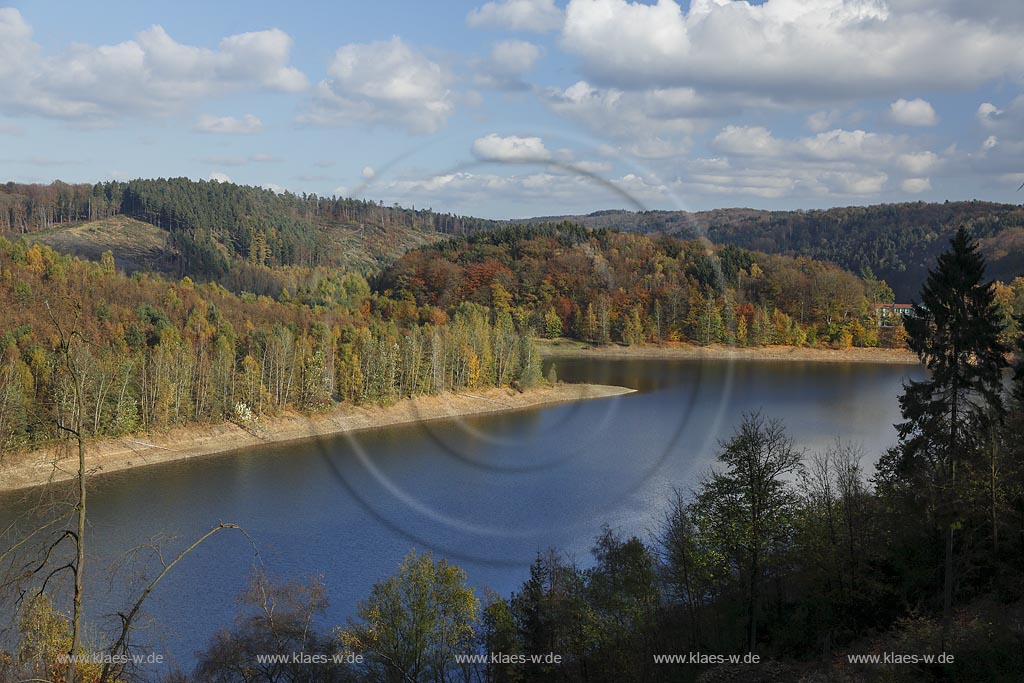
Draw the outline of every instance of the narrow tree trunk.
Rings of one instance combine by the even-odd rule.
[[[750,600],[748,606],[748,652],[752,653],[756,651],[757,637],[757,609],[758,593],[757,589],[758,583],[759,559],[755,553],[752,564],[752,569],[750,583]]]
[[[949,639],[952,616],[953,561],[954,526],[952,520],[947,522],[945,553],[944,582],[943,591],[942,648],[944,652]]]
[[[84,439],[81,430],[83,421],[79,412],[77,439],[79,466],[78,482],[79,490],[76,548],[76,561],[74,575],[73,617],[72,624],[72,641],[69,654],[73,657],[78,651],[80,646],[83,585],[83,574],[85,555],[84,539],[86,515],[86,484],[85,451]],[[67,683],[75,683],[75,671],[74,659],[69,659],[67,678]]]

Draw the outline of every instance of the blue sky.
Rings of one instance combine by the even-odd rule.
[[[181,175],[323,194],[342,194],[490,217],[545,215],[617,208],[705,209],[728,206],[806,208],[899,201],[967,199],[1020,202],[1016,189],[1024,181],[1023,4],[1016,0],[768,0],[756,3],[727,0],[628,2],[624,0],[479,0],[472,2],[279,3],[261,2],[30,2],[0,8],[0,180],[73,182]]]

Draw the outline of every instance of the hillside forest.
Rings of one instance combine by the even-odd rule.
[[[201,282],[216,281],[230,289],[278,296],[282,289],[295,287],[318,269],[345,268],[366,272],[410,248],[447,236],[489,227],[492,221],[370,201],[283,192],[219,182],[175,178],[82,184],[29,185],[10,183],[0,186],[0,234],[37,240],[71,253],[96,258],[109,247],[119,267],[129,270],[155,270]],[[133,248],[129,241],[103,232],[118,232],[117,218],[130,218],[154,229],[158,244],[152,257],[139,265],[125,254]],[[84,239],[70,240],[84,222],[98,228]],[[98,250],[90,241],[97,238],[111,237],[111,242]]]
[[[859,273],[868,268],[891,286],[899,301],[908,301],[915,296],[929,269],[958,227],[963,226],[978,240],[980,249],[986,257],[988,278],[1009,281],[1024,271],[1024,206],[976,201],[947,201],[942,203],[919,202],[865,206],[838,207],[820,210],[774,211],[736,208],[696,212],[674,211],[602,211],[583,216],[536,219],[541,222],[566,219],[587,226],[648,233],[668,234],[690,239],[702,234],[716,244],[732,244],[749,249],[794,256],[801,255],[834,263],[852,272]]]
[[[86,343],[75,346],[76,361],[83,369],[84,407],[91,436],[112,436],[185,424],[254,417],[289,409],[311,412],[342,402],[387,402],[416,395],[491,385],[530,385],[541,381],[540,362],[530,338],[564,336],[596,344],[685,342],[699,345],[903,346],[904,334],[900,324],[881,324],[875,308],[894,299],[890,288],[867,271],[862,278],[813,259],[761,254],[730,245],[712,250],[703,242],[560,225],[507,227],[450,239],[410,251],[369,282],[358,272],[324,268],[309,271],[305,284],[272,297],[251,292],[234,293],[218,283],[146,273],[124,274],[109,251],[97,263],[62,254],[38,243],[0,239],[0,297],[8,312],[0,336],[0,449],[35,446],[58,436],[55,425],[74,415],[73,390],[61,368],[59,331],[77,333]],[[1015,335],[1024,296],[1024,278],[1008,285],[994,287],[1004,337]]]
[[[420,306],[450,307],[466,301],[515,312],[516,316],[546,337],[567,337],[600,344],[616,342],[631,345],[680,341],[703,345],[724,343],[745,346],[901,347],[905,344],[902,325],[888,325],[878,314],[878,305],[894,302],[893,291],[868,268],[858,277],[831,264],[805,257],[796,258],[760,253],[731,245],[711,249],[706,242],[655,235],[639,235],[603,229],[589,230],[569,222],[556,225],[520,226],[480,232],[412,250],[386,269],[379,279],[380,288],[399,298],[410,297]],[[1015,316],[1024,309],[1024,278],[1016,278],[1011,285],[995,284],[1000,323],[1008,340],[1017,332]]]

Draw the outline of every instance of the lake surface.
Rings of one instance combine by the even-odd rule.
[[[894,440],[902,381],[922,374],[915,366],[835,363],[557,359],[557,373],[563,381],[614,384],[639,389],[636,394],[505,414],[426,423],[312,441],[264,447],[193,461],[154,466],[94,479],[89,507],[91,544],[88,618],[95,623],[128,603],[124,585],[156,572],[154,562],[119,561],[129,549],[157,540],[169,557],[218,522],[238,523],[252,536],[269,571],[279,577],[322,575],[332,601],[325,623],[342,624],[375,581],[391,573],[409,549],[431,550],[463,566],[474,586],[491,588],[506,595],[520,586],[537,552],[554,545],[586,565],[593,539],[603,525],[647,538],[655,531],[674,488],[689,491],[714,462],[717,441],[728,436],[745,411],[782,419],[799,444],[810,451],[826,448],[837,436],[863,445],[867,469]],[[152,621],[134,642],[150,644],[187,669],[215,630],[231,626],[236,596],[254,566],[254,549],[240,533],[220,532],[175,569],[147,602]],[[0,524],[19,503],[11,496],[0,499]],[[114,583],[105,569],[118,568]]]

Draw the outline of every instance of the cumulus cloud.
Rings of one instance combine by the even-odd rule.
[[[368,166],[364,166],[361,172],[361,176],[363,179],[368,181],[374,179],[376,176],[376,170],[372,166],[366,165]]]
[[[978,120],[984,125],[989,126],[1001,119],[1005,115],[1005,111],[997,107],[991,103],[985,102],[980,105],[976,113]]]
[[[758,126],[735,126],[731,125],[724,128],[712,141],[713,148],[723,153],[745,156],[778,156],[783,150],[782,141],[776,139],[768,129]]]
[[[934,88],[970,88],[995,79],[1018,74],[1024,66],[1024,53],[1019,48],[1019,31],[1013,26],[973,17],[953,18],[948,14],[923,7],[893,7],[880,0],[770,0],[760,4],[722,0],[693,0],[685,13],[675,0],[659,0],[655,5],[617,0],[569,0],[562,37],[564,47],[581,58],[584,71],[595,82],[626,88],[686,86],[765,95],[779,102],[837,100]]]
[[[978,108],[976,114],[978,120],[982,127],[988,131],[1011,136],[1024,135],[1024,95],[1019,95],[1009,103],[1001,107],[989,102],[982,103]]]
[[[539,47],[530,42],[518,40],[499,41],[492,50],[492,61],[498,69],[510,74],[521,74],[532,69],[540,57],[541,51]]]
[[[618,141],[620,152],[647,159],[666,158],[684,153],[690,148],[692,135],[706,127],[708,119],[740,112],[744,104],[731,97],[709,98],[690,88],[656,88],[640,92],[635,92],[621,89],[596,87],[585,81],[580,81],[564,89],[549,88],[541,92],[542,101],[556,114],[584,126],[596,134]]]
[[[938,122],[938,116],[930,103],[923,99],[918,98],[911,100],[901,98],[890,104],[889,117],[892,122],[905,126],[935,126]]]
[[[208,178],[208,179],[212,181],[225,183],[229,183],[233,182],[230,176],[222,172],[217,171],[211,173]]]
[[[505,40],[495,44],[488,58],[477,65],[479,73],[475,83],[481,87],[503,90],[527,90],[530,86],[524,82],[524,76],[535,67],[542,54],[541,48],[530,42],[518,40]]]
[[[978,141],[976,151],[959,154],[956,162],[963,165],[965,171],[978,175],[1001,177],[1006,174],[1020,173],[1022,164],[1021,159],[1024,158],[1024,95],[1019,95],[1008,103],[998,105],[990,102],[984,102],[977,109],[976,116],[984,137]]]
[[[215,50],[177,42],[158,24],[137,34],[135,38],[115,45],[71,44],[63,54],[48,57],[34,40],[32,29],[16,9],[0,8],[0,89],[5,93],[0,108],[12,112],[82,121],[107,122],[128,113],[161,114],[175,111],[200,98],[243,90],[301,91],[308,85],[305,76],[289,64],[292,41],[288,34],[276,29],[227,36]]]
[[[856,130],[835,129],[800,138],[780,138],[762,126],[725,126],[709,143],[710,148],[721,155],[713,160],[704,160],[701,165],[690,164],[689,186],[707,194],[726,194],[726,188],[741,188],[737,192],[765,198],[801,197],[824,198],[836,196],[875,197],[898,187],[905,192],[920,193],[930,189],[929,175],[943,167],[945,160],[934,152],[922,149],[913,138]],[[741,163],[733,164],[732,159],[741,159]]]
[[[563,21],[562,11],[556,6],[554,0],[495,0],[470,11],[466,18],[466,23],[471,27],[521,31],[544,32],[560,28]]]
[[[320,82],[316,88],[310,110],[299,122],[328,126],[369,125],[385,125],[403,128],[412,134],[434,133],[442,129],[454,110],[454,99],[449,87],[453,79],[448,70],[411,47],[396,36],[389,40],[362,44],[349,44],[338,49],[328,69],[329,78]]]
[[[537,137],[502,136],[493,133],[477,139],[472,143],[472,153],[479,159],[486,161],[493,161],[511,163],[534,163],[547,161],[551,159],[551,154],[546,148],[541,138]]]
[[[722,129],[710,143],[712,148],[722,153],[742,156],[765,157],[788,157],[814,162],[836,162],[901,163],[909,164],[912,168],[919,169],[925,162],[932,163],[938,158],[931,152],[914,153],[914,145],[910,138],[863,131],[837,129],[802,138],[790,139],[776,138],[767,128],[756,126],[737,126],[730,125]]]
[[[906,178],[901,184],[901,188],[904,192],[911,193],[919,193],[926,192],[931,190],[931,183],[929,178]]]
[[[927,151],[923,152],[902,154],[897,157],[897,163],[902,169],[911,174],[918,175],[924,175],[934,171],[940,162],[939,156],[932,152]]]
[[[259,133],[263,128],[263,123],[259,118],[251,114],[247,114],[241,118],[229,116],[220,117],[209,115],[200,116],[193,129],[197,132],[213,134],[234,134],[239,135]]]

